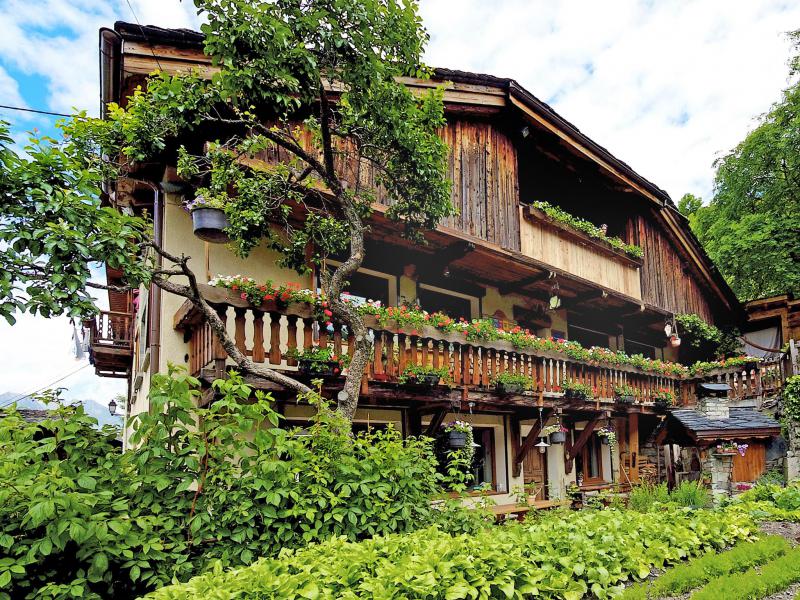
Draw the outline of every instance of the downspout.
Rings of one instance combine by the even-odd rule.
[[[161,288],[151,283],[150,290],[148,324],[148,334],[150,357],[150,371],[151,375],[159,372],[160,360],[161,308]],[[163,239],[163,211],[162,192],[158,186],[148,181],[140,181],[152,189],[153,193],[153,237],[156,245],[161,247]],[[163,260],[160,254],[156,253],[156,268],[161,268]]]

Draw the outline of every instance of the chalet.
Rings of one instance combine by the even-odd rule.
[[[444,98],[448,125],[440,132],[450,147],[449,172],[457,214],[426,235],[427,245],[411,245],[384,215],[387,208],[379,193],[369,233],[367,259],[349,287],[350,295],[391,305],[410,304],[465,320],[490,319],[503,330],[527,329],[545,342],[523,349],[505,341],[473,341],[431,328],[412,332],[387,324],[371,323],[375,346],[355,421],[359,427],[392,425],[407,435],[436,433],[444,423],[458,419],[472,424],[477,447],[476,484],[486,484],[502,505],[524,484],[533,485],[537,499],[558,498],[575,482],[585,491],[638,482],[643,473],[658,473],[670,467],[670,458],[651,443],[672,400],[691,412],[698,378],[676,364],[677,352],[665,329],[679,313],[693,313],[716,325],[741,323],[744,311],[666,193],[594,141],[512,79],[438,68],[432,80],[404,79],[412,91],[447,83]],[[92,324],[92,353],[97,373],[130,381],[129,414],[148,410],[149,377],[172,363],[184,365],[206,385],[225,372],[227,356],[183,299],[144,287],[137,295],[110,293],[110,308]],[[206,277],[237,274],[311,290],[319,287],[318,272],[304,277],[277,267],[275,255],[261,247],[246,260],[237,259],[224,245],[207,243],[194,236],[173,164],[146,164],[109,188],[109,203],[154,215],[155,234],[169,253],[191,255],[196,272]],[[170,72],[213,70],[198,32],[119,23],[100,32],[102,103],[121,102],[157,68]],[[252,305],[227,289],[205,284],[203,291],[225,320],[240,349],[257,360],[292,373],[299,369],[287,350],[321,344],[347,353],[347,331],[317,327],[308,306]],[[452,383],[421,391],[398,383],[398,377],[408,364],[446,366]],[[761,370],[737,366],[710,374],[729,383],[735,396],[758,396]],[[526,374],[535,382],[533,390],[499,396],[491,382],[499,372]],[[283,389],[253,382],[272,391],[287,422],[304,423],[312,408],[289,401]],[[584,382],[592,391],[588,399],[565,392],[567,381]],[[555,425],[567,430],[562,444],[539,434]],[[338,380],[328,379],[324,392],[335,397]],[[742,476],[754,480],[764,465],[756,465]],[[599,434],[613,429],[617,443]],[[601,348],[583,356],[575,342],[585,349]]]

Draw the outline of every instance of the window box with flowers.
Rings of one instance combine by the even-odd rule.
[[[561,389],[563,390],[565,398],[579,400],[588,400],[594,397],[593,390],[589,385],[580,383],[574,380],[569,379],[562,382]]]
[[[631,404],[635,403],[638,393],[636,389],[627,384],[618,384],[613,387],[616,401],[623,404]]]
[[[668,408],[675,405],[675,393],[668,389],[662,388],[653,392],[652,396],[655,406],[659,408]]]
[[[197,195],[193,200],[185,203],[184,207],[191,215],[193,223],[193,232],[198,238],[211,243],[226,243],[231,240],[225,231],[230,225],[224,209],[225,204],[222,197]]]
[[[326,348],[314,347],[310,349],[298,350],[294,348],[286,352],[286,358],[293,359],[298,362],[298,369],[302,374],[315,377],[334,377],[340,375],[342,371],[349,363],[349,356],[345,355],[337,355],[332,348]]]
[[[725,441],[718,444],[712,453],[719,456],[732,456],[738,454],[743,457],[745,454],[749,446],[748,444],[742,444],[732,441]]]
[[[507,372],[504,372],[497,375],[492,381],[496,392],[501,396],[520,394],[533,388],[534,381],[530,377],[523,375],[519,375]]]
[[[398,378],[398,382],[402,385],[407,385],[417,387],[429,388],[438,385],[443,379],[446,383],[449,378],[449,372],[447,367],[441,367],[437,368],[430,365],[418,365],[408,364]]]

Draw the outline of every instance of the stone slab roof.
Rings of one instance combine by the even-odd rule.
[[[780,432],[780,423],[771,417],[751,408],[732,408],[730,410],[730,417],[726,419],[712,419],[698,411],[690,409],[671,410],[671,416],[679,421],[685,428],[699,437],[704,437],[710,434],[745,432],[757,432],[761,435],[765,435],[771,432],[776,435]]]

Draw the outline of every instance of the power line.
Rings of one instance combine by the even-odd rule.
[[[0,109],[5,109],[28,112],[32,113],[55,116],[62,117],[79,117],[80,115],[75,114],[71,114],[61,113],[37,109],[28,108],[9,105],[0,104]]]
[[[77,369],[47,384],[36,390],[26,394],[21,395],[0,405],[0,408],[5,408],[18,401],[24,399],[51,387],[55,384],[60,382],[69,377],[90,366],[90,363],[85,364]]]
[[[134,10],[130,0],[126,0],[128,6],[141,32],[143,37],[147,43],[156,62],[160,71],[164,71],[153,48],[153,45],[148,38],[142,25],[139,19]]]

